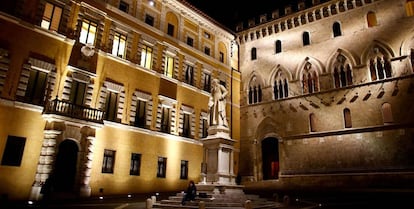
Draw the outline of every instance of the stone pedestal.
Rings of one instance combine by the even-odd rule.
[[[204,154],[201,183],[206,184],[233,185],[235,185],[235,180],[236,176],[233,172],[234,158],[234,145],[235,141],[229,137],[229,131],[227,127],[221,126],[211,126],[208,131],[208,137],[202,139],[203,144],[204,148]]]

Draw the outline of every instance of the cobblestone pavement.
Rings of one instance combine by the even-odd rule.
[[[414,193],[398,193],[396,194],[367,194],[339,195],[317,194],[305,196],[291,196],[288,203],[279,209],[310,209],[314,208],[323,209],[359,209],[376,208],[399,209],[414,209]],[[34,202],[32,205],[27,202],[14,202],[0,201],[0,209],[69,209],[73,208],[80,209],[146,209],[146,202],[148,198],[151,198],[151,194],[144,195],[125,197],[104,197],[102,200],[97,197],[93,197],[86,199],[78,200],[80,199],[54,200],[47,203],[43,202]],[[171,194],[165,194],[163,195],[157,196],[157,200],[167,199]]]

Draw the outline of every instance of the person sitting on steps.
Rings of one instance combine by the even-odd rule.
[[[195,185],[194,181],[191,180],[189,183],[189,184],[184,194],[184,196],[181,202],[182,206],[183,204],[184,206],[186,201],[191,201],[195,200],[195,198],[197,195],[197,189]]]

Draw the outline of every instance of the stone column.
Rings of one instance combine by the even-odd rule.
[[[92,129],[88,127],[84,127],[82,131],[81,130],[82,134],[81,146],[83,149],[80,154],[79,156],[81,156],[80,163],[81,164],[80,169],[80,197],[89,197],[91,194],[90,179],[92,166],[93,154],[93,149],[94,145],[95,137],[94,129]],[[90,130],[93,133],[89,133]]]
[[[42,199],[42,195],[40,192],[42,187],[46,181],[49,177],[51,172],[53,169],[53,165],[55,158],[56,148],[57,136],[61,134],[61,131],[53,130],[44,130],[44,137],[40,155],[37,168],[34,182],[31,189],[29,199],[32,200],[38,200]]]

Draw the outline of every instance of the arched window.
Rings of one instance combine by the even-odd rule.
[[[370,59],[370,61],[369,68],[371,77],[371,81],[380,80],[392,77],[392,68],[390,59],[385,55],[377,55],[377,56]]]
[[[311,45],[310,44],[310,37],[309,32],[304,32],[303,35],[303,46]]]
[[[385,124],[394,122],[393,121],[393,117],[391,105],[388,103],[384,103],[382,106],[382,110],[383,122]]]
[[[262,92],[261,85],[257,82],[257,78],[255,77],[253,77],[249,84],[248,101],[249,104],[254,104],[262,101]]]
[[[344,120],[345,126],[345,128],[352,128],[352,122],[351,113],[349,109],[347,108],[346,107],[343,111]]]
[[[333,35],[334,37],[341,36],[342,34],[341,27],[339,23],[337,22],[336,21],[333,25]]]
[[[375,12],[370,11],[370,12],[367,13],[367,21],[368,27],[373,27],[377,25],[377,20]]]
[[[251,50],[251,60],[256,60],[257,58],[257,50],[254,46]]]
[[[273,96],[275,100],[284,98],[288,97],[289,94],[288,89],[288,81],[284,75],[282,71],[278,71],[274,79],[273,88]]]
[[[338,55],[338,56],[335,61],[334,66],[333,79],[334,77],[334,84],[335,88],[339,88],[351,85],[353,84],[352,71],[351,66],[348,62],[347,58],[346,57],[342,55]]]
[[[302,81],[302,90],[303,94],[318,92],[319,90],[319,82],[318,75],[315,69],[313,69],[312,64],[308,62],[309,63],[306,63],[302,72],[302,77],[301,75]]]
[[[282,47],[280,39],[279,41],[278,39],[275,43],[275,52],[276,54],[282,52]]]
[[[309,116],[309,120],[310,130],[311,132],[315,132],[316,130],[316,120],[314,112],[313,114],[312,112]]]

